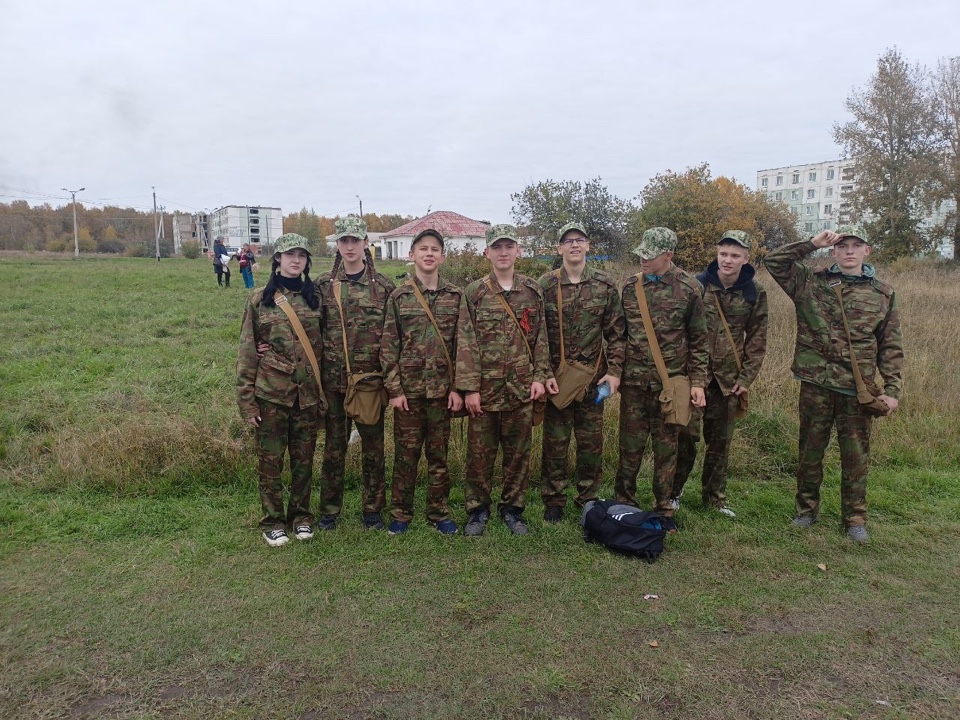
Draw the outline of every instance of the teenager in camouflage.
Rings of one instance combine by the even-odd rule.
[[[841,513],[847,536],[856,543],[870,539],[866,529],[866,486],[872,418],[861,409],[857,394],[850,349],[843,318],[845,312],[859,369],[864,380],[871,384],[878,370],[884,384],[877,398],[888,407],[887,416],[897,409],[902,386],[903,347],[897,296],[892,287],[876,278],[874,267],[864,261],[871,251],[866,234],[859,228],[847,226],[835,232],[825,230],[808,241],[792,243],[770,252],[764,261],[771,275],[796,305],[797,336],[792,371],[801,384],[799,403],[800,431],[795,526],[809,527],[818,520],[823,469],[823,459],[833,426],[836,426],[841,462]],[[834,264],[818,272],[801,262],[819,248],[831,248]]]
[[[313,517],[310,507],[314,456],[320,417],[327,405],[308,354],[288,317],[278,305],[278,298],[296,313],[318,363],[322,352],[322,337],[319,299],[309,275],[310,259],[308,239],[289,232],[276,241],[269,282],[263,289],[252,293],[247,302],[242,323],[237,366],[238,404],[242,418],[255,427],[259,464],[259,491],[264,514],[259,527],[268,546],[281,546],[288,543],[288,525],[298,540],[313,538]],[[285,452],[289,452],[291,479],[288,504],[285,512],[281,475]],[[262,357],[258,356],[258,344],[262,350]]]
[[[391,294],[387,305],[380,351],[380,360],[391,405],[394,409],[394,463],[391,487],[391,511],[390,534],[405,534],[413,518],[415,485],[421,450],[425,450],[429,477],[426,512],[428,522],[443,534],[456,534],[457,527],[448,510],[450,486],[447,458],[451,413],[462,409],[463,401],[453,385],[457,324],[462,293],[460,289],[440,279],[438,270],[445,258],[443,236],[436,230],[428,227],[413,238],[409,256],[414,265],[414,275]]]
[[[548,401],[544,418],[541,491],[545,522],[556,523],[561,520],[567,500],[566,492],[569,481],[567,462],[571,431],[576,439],[577,452],[575,473],[577,493],[575,501],[579,507],[596,498],[601,481],[603,442],[603,404],[597,402],[597,386],[608,382],[612,394],[618,391],[624,354],[624,323],[620,298],[615,281],[609,275],[586,264],[586,258],[590,248],[585,228],[578,223],[570,223],[559,229],[557,251],[562,260],[562,267],[539,278],[543,292],[547,335],[552,367],[555,372],[561,361],[561,338],[558,307],[558,285],[560,289],[563,313],[563,340],[565,360],[578,362],[597,370],[585,397],[561,409]]]
[[[322,515],[317,527],[333,531],[342,508],[346,455],[349,430],[344,404],[347,387],[347,367],[343,343],[343,328],[345,328],[352,372],[380,372],[380,346],[384,315],[388,299],[395,286],[388,278],[376,271],[369,247],[366,224],[360,217],[350,215],[336,222],[336,254],[332,270],[317,279],[324,333],[322,379],[329,407],[325,421],[325,442],[321,476]],[[383,529],[381,513],[385,504],[384,419],[383,413],[375,424],[357,424],[362,446],[362,520],[367,529]],[[338,284],[340,288],[343,320],[334,293]]]
[[[621,386],[619,441],[620,458],[615,487],[617,501],[636,506],[636,477],[642,462],[647,437],[651,438],[654,460],[653,490],[656,510],[671,518],[675,509],[670,501],[676,467],[679,426],[666,424],[659,400],[662,384],[647,338],[636,294],[637,276],[630,276],[623,284],[621,298],[626,326],[626,349]],[[708,363],[708,341],[707,324],[699,281],[671,262],[678,238],[671,229],[659,227],[646,230],[634,252],[641,260],[641,291],[645,296],[656,335],[669,376],[688,375],[691,385],[690,400],[696,408],[705,406],[704,390]]]
[[[542,290],[536,281],[515,272],[514,266],[521,253],[516,230],[510,225],[494,225],[487,230],[485,254],[492,266],[491,274],[468,285],[464,292],[459,314],[456,371],[456,386],[464,395],[469,416],[465,499],[469,520],[464,533],[469,536],[482,536],[490,514],[492,477],[498,448],[502,448],[504,483],[499,504],[500,515],[513,534],[522,535],[529,531],[522,518],[525,502],[532,431],[533,401],[557,390],[550,366],[544,319]]]
[[[703,505],[730,517],[736,517],[726,498],[727,463],[739,398],[747,396],[750,387],[758,376],[765,353],[768,318],[767,294],[755,277],[755,268],[749,263],[751,244],[749,233],[739,230],[729,230],[723,234],[717,248],[717,256],[697,278],[703,289],[703,298],[709,325],[709,359],[703,427],[703,434],[706,447],[701,479]],[[677,469],[673,485],[671,504],[678,510],[684,485],[694,466],[700,429],[700,418],[694,418],[690,426],[679,434]]]

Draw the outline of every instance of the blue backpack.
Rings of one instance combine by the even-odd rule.
[[[615,552],[640,557],[652,564],[664,550],[664,540],[667,532],[675,527],[673,520],[653,511],[647,511],[612,500],[600,500],[587,503],[582,514],[581,520],[585,542],[598,543]]]

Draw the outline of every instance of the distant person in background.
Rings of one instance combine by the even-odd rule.
[[[246,289],[252,289],[254,285],[252,266],[255,261],[255,257],[249,244],[243,246],[239,255],[239,265]]]
[[[229,287],[230,281],[229,258],[228,252],[224,244],[224,238],[221,236],[216,238],[213,249],[213,266],[214,270],[217,275],[217,281],[219,286],[224,286]]]

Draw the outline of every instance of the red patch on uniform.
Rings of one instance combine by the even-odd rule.
[[[521,326],[526,333],[530,333],[532,328],[531,318],[532,310],[528,308],[523,310],[520,322]]]

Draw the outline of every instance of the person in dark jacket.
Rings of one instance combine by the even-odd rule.
[[[216,238],[213,249],[213,269],[217,276],[218,285],[229,287],[230,283],[229,257],[228,252],[224,244],[224,238],[221,236]]]

